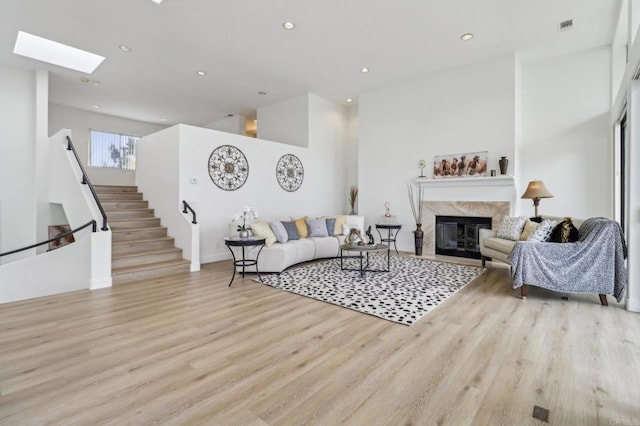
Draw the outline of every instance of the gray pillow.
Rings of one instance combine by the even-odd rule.
[[[286,230],[288,236],[288,240],[296,240],[300,239],[300,238],[295,222],[281,222],[284,227]]]
[[[324,218],[316,219],[312,219],[306,218],[306,222],[308,230],[308,237],[327,237],[328,235],[326,221]]]
[[[326,222],[327,234],[332,236],[333,235],[334,235],[335,226],[336,218],[325,218]]]
[[[287,242],[288,240],[288,235],[287,231],[281,222],[277,221],[274,221],[269,224],[278,242],[283,244]]]

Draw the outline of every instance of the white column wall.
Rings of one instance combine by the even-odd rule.
[[[358,151],[359,213],[365,216],[368,224],[372,224],[384,214],[385,201],[391,202],[391,212],[404,227],[398,236],[398,249],[412,251],[414,246],[412,231],[415,227],[405,186],[419,176],[418,160],[423,159],[428,163],[424,175],[431,176],[434,155],[481,151],[488,150],[488,169],[498,169],[499,156],[506,156],[510,159],[509,174],[514,174],[514,78],[515,57],[510,55],[479,63],[448,70],[387,88],[362,94],[359,98],[359,138]]]
[[[33,244],[36,240],[36,211],[35,166],[36,90],[35,72],[16,69],[0,65],[0,114],[2,121],[0,128],[0,146],[2,150],[0,157],[0,203],[2,207],[0,214],[0,252],[9,251]],[[31,256],[33,250],[16,255],[15,259]]]
[[[630,86],[631,91],[629,97],[628,111],[629,127],[627,169],[628,173],[627,180],[628,201],[627,210],[627,240],[629,256],[627,263],[628,275],[627,309],[636,312],[640,312],[640,167],[637,166],[640,162],[640,81],[633,81]]]
[[[613,155],[612,130],[609,125],[610,105],[610,47],[602,47],[522,64],[522,142],[519,147],[520,163],[517,186],[518,197],[524,192],[529,181],[542,179],[554,198],[540,200],[539,211],[543,214],[558,216],[572,216],[585,218],[594,216],[613,217]],[[534,214],[531,200],[522,200],[518,213],[528,215]]]

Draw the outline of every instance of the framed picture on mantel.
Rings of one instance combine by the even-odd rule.
[[[433,179],[449,178],[472,177],[484,177],[487,173],[487,151],[476,152],[446,155],[442,155],[434,156]]]

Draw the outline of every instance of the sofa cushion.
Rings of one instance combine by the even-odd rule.
[[[270,246],[277,241],[277,239],[270,226],[267,222],[261,221],[256,221],[250,225],[253,235],[260,238],[265,238],[265,246]]]
[[[321,258],[327,258],[334,257],[338,256],[339,252],[339,246],[340,244],[338,238],[332,236],[328,237],[314,237],[309,239],[314,242],[315,246],[315,254],[314,256],[316,259]]]
[[[523,230],[525,223],[526,218],[524,216],[516,217],[504,216],[502,221],[498,229],[497,233],[497,237],[515,241],[518,241]]]
[[[327,235],[332,236],[330,235],[334,235],[335,228],[336,218],[325,218],[327,231]]]
[[[544,219],[538,226],[535,231],[531,234],[527,240],[528,241],[540,242],[544,242],[549,241],[549,239],[553,230],[557,224],[557,221],[554,220]]]
[[[343,233],[343,226],[346,222],[346,216],[337,216],[335,222],[333,235],[335,236],[344,234]]]
[[[294,222],[298,232],[300,238],[307,238],[308,234],[308,231],[306,222],[307,216],[298,219],[295,219]]]
[[[311,219],[306,219],[306,224],[308,231],[308,238],[315,237],[327,237],[328,235],[326,223],[326,219],[322,218],[316,219]]]
[[[278,242],[282,244],[286,243],[288,240],[288,236],[287,231],[281,221],[274,221],[270,223],[270,226]]]
[[[488,238],[484,239],[484,246],[491,249],[499,251],[505,253],[510,253],[516,243],[516,241],[499,238]]]
[[[526,219],[524,227],[519,239],[521,241],[526,241],[529,236],[533,233],[538,226],[539,224],[536,222]]]
[[[290,241],[285,245],[291,245],[295,247],[296,251],[295,263],[299,263],[309,261],[315,259],[315,246],[314,242],[310,239],[305,238],[292,241]]]
[[[294,222],[288,222],[285,221],[281,222],[285,229],[286,229],[288,238],[289,241],[293,240],[297,240],[300,239],[296,225]]]

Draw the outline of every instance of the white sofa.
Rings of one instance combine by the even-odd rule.
[[[516,241],[509,240],[501,238],[497,238],[497,229],[479,229],[479,238],[480,250],[482,257],[482,266],[486,266],[486,261],[489,257],[492,261],[498,260],[505,263],[509,263],[508,258],[516,243]],[[543,219],[549,219],[557,221],[558,223],[563,221],[566,217],[546,216],[542,216]],[[580,219],[572,218],[572,222],[575,227],[579,229],[585,219]]]
[[[296,240],[290,240],[283,244],[278,242],[263,247],[258,258],[258,268],[259,272],[274,272],[279,273],[291,266],[300,263],[323,258],[333,258],[339,256],[339,247],[344,243],[345,235],[336,235],[336,236],[302,238]],[[355,227],[364,231],[364,216],[352,215],[346,215],[346,226]],[[246,250],[246,258],[255,258],[261,247],[254,247]],[[229,226],[229,236],[237,236],[236,223]],[[278,220],[291,221],[291,218],[280,218],[276,219],[260,219],[269,223],[273,220]],[[255,267],[251,266],[244,269],[248,272],[255,272]]]

